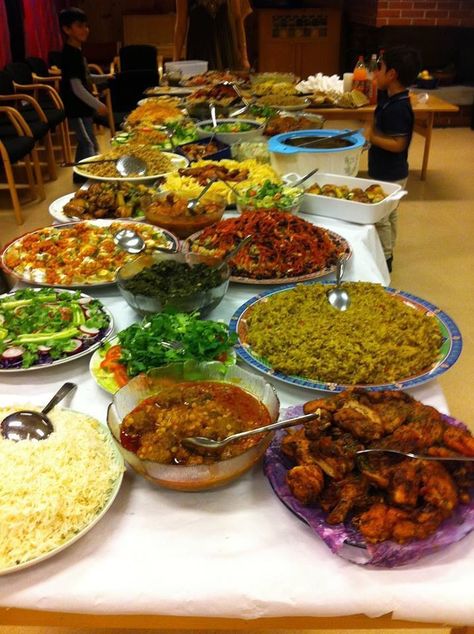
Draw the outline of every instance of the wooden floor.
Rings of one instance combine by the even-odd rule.
[[[434,129],[427,181],[419,181],[422,147],[422,139],[415,135],[410,153],[411,174],[408,183],[409,195],[400,204],[399,239],[395,253],[392,286],[414,294],[437,305],[454,319],[463,334],[464,349],[459,361],[440,381],[446,395],[452,415],[467,423],[474,429],[474,391],[472,387],[474,372],[474,242],[474,131],[468,128]],[[9,200],[5,193],[0,193],[0,245],[23,232],[51,223],[47,206],[54,199],[73,190],[70,169],[59,169],[60,176],[57,181],[46,185],[47,200],[40,204],[26,204],[24,208],[25,223],[20,228],[15,224],[12,212],[8,210]],[[57,628],[0,627],[0,634],[75,634],[85,630]],[[130,631],[123,629],[97,630],[92,631],[120,634]],[[449,632],[440,628],[435,630],[419,629],[414,631],[426,634],[433,632]],[[337,127],[346,127],[349,122],[339,121]],[[366,168],[366,156],[361,167]],[[140,630],[146,633],[159,630]],[[402,630],[389,630],[398,633]]]

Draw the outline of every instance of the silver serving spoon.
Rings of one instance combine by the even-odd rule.
[[[216,128],[217,126],[216,108],[214,104],[215,103],[210,103],[210,114],[212,122],[213,127]]]
[[[221,179],[221,183],[222,181],[233,193],[237,200],[240,196],[240,195],[237,189],[236,189],[227,181],[223,179]]]
[[[167,137],[171,147],[171,149],[174,153],[176,146],[174,142],[174,136],[172,131],[167,128],[165,128],[165,133]]]
[[[314,412],[297,417],[281,421],[257,428],[230,435],[222,440],[214,440],[210,438],[202,437],[189,437],[182,439],[181,443],[188,448],[200,448],[213,450],[222,448],[231,442],[257,434],[261,433],[265,433],[270,431],[289,427],[304,423],[320,416],[319,409]]]
[[[298,187],[309,178],[315,174],[317,171],[318,173],[319,168],[315,168],[309,172],[304,176],[295,182],[291,184],[291,187]]]
[[[197,197],[188,201],[187,206],[187,210],[192,214],[193,214],[196,207],[201,199],[204,195],[210,188],[214,182],[215,182],[219,179],[213,177],[201,191]]]
[[[231,259],[235,257],[242,247],[249,243],[253,238],[253,234],[249,234],[242,239],[241,242],[234,247],[225,255],[221,261],[216,267],[217,270],[219,270],[225,266]]]
[[[1,421],[0,426],[1,435],[5,438],[16,442],[24,440],[45,440],[54,430],[53,424],[47,415],[70,391],[77,387],[75,383],[67,382],[60,388],[44,408],[39,412],[28,410],[22,410],[8,415]]]
[[[250,108],[251,104],[243,95],[235,82],[224,81],[222,85],[230,85],[240,100],[244,105],[244,106],[229,114],[231,118],[238,116],[246,112]]]
[[[115,162],[117,170],[121,176],[137,175],[140,176],[145,175],[147,171],[147,164],[140,158],[130,155],[124,155],[120,157],[112,159],[102,159],[90,161],[83,161],[67,164],[64,166],[82,166],[90,164],[97,164],[109,162]]]
[[[340,286],[344,271],[344,261],[342,257],[339,257],[336,270],[336,287],[327,291],[327,297],[330,304],[339,311],[346,311],[350,305],[351,299],[346,290],[340,288]]]
[[[138,233],[131,229],[120,229],[114,236],[114,242],[121,248],[127,252],[133,254],[138,254],[145,250],[146,246],[145,242]],[[152,249],[166,253],[175,253],[175,250],[156,246]]]
[[[474,457],[460,456],[437,456],[423,455],[410,452],[405,452],[393,449],[385,448],[368,448],[370,449],[359,450],[355,452],[356,457],[360,457],[364,455],[377,454],[390,454],[415,459],[437,461],[463,461],[474,462]]]
[[[134,231],[130,229],[125,228],[118,231],[114,236],[114,242],[122,249],[129,253],[134,254],[138,254],[145,250],[146,246],[144,241],[139,234]]]

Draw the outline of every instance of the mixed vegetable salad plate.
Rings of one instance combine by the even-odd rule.
[[[159,313],[145,317],[140,323],[135,323],[120,332],[112,339],[103,343],[95,352],[90,361],[90,371],[96,383],[106,391],[113,394],[140,373],[175,362],[188,360],[205,361],[218,360],[232,365],[236,358],[233,347],[237,340],[235,334],[230,334],[226,323],[200,319],[198,314],[170,313]],[[170,347],[170,343],[177,343],[176,348]]]
[[[71,287],[99,286],[115,283],[116,270],[136,256],[121,249],[114,241],[115,234],[122,229],[132,229],[143,239],[148,250],[152,250],[156,247],[176,248],[178,240],[173,234],[161,228],[137,221],[101,219],[84,221],[46,227],[25,234],[7,245],[2,254],[1,264],[6,271],[21,281],[41,286]]]
[[[100,346],[103,341],[113,333],[113,317],[100,301],[78,291],[49,288],[34,289],[28,288],[8,293],[0,296],[0,372],[9,372],[41,369],[67,362],[88,354]]]
[[[257,211],[262,210],[267,212],[272,211],[280,211],[292,213],[296,213],[300,206],[304,192],[303,189],[273,182],[267,179],[260,185],[252,186],[240,191],[237,201],[238,210],[242,212],[249,211]]]

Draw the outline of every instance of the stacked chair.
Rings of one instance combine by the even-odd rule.
[[[57,91],[52,86],[47,83],[40,83],[34,78],[30,66],[25,62],[15,62],[7,65],[4,70],[11,76],[13,87],[15,92],[26,93],[31,94],[42,110],[47,120],[50,131],[53,133],[57,127],[63,162],[67,163],[71,161],[71,152],[66,115],[62,101]],[[57,78],[51,77],[52,81],[57,81]],[[44,77],[48,82],[48,77]]]
[[[5,172],[6,185],[10,191],[16,222],[21,225],[23,221],[17,188],[28,187],[32,196],[44,199],[45,195],[38,149],[43,151],[49,180],[57,179],[55,148],[60,149],[62,163],[72,163],[72,151],[65,109],[59,94],[60,70],[53,74],[49,67],[54,66],[61,67],[61,52],[52,50],[48,56],[48,65],[42,58],[30,57],[23,62],[9,63],[0,74],[0,167]],[[135,107],[147,87],[159,84],[157,47],[145,45],[129,45],[121,48],[119,52],[118,71],[109,82],[109,87],[101,93],[108,108],[107,124],[113,135],[124,119]],[[17,183],[16,176],[16,166],[24,167],[27,183]],[[89,69],[94,73],[103,74],[102,68],[94,64],[89,64]],[[57,134],[57,148],[53,144],[52,133]]]
[[[43,201],[45,197],[43,181],[37,150],[35,146],[36,140],[33,135],[32,130],[15,108],[8,106],[0,105],[0,158],[3,166],[17,224],[22,224],[23,220],[17,190],[20,185],[16,182],[13,165],[22,165],[25,169],[29,188],[33,198],[39,197]]]

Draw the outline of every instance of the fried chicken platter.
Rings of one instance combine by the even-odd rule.
[[[354,562],[384,567],[393,567],[409,563],[461,539],[474,528],[474,462],[444,462],[398,457],[382,453],[356,456],[355,451],[371,448],[383,448],[415,453],[425,456],[474,456],[474,437],[463,424],[416,400],[403,391],[370,392],[354,389],[291,408],[285,413],[288,417],[316,411],[318,417],[300,427],[278,432],[267,452],[264,469],[274,490],[284,504],[311,527],[335,553]]]

